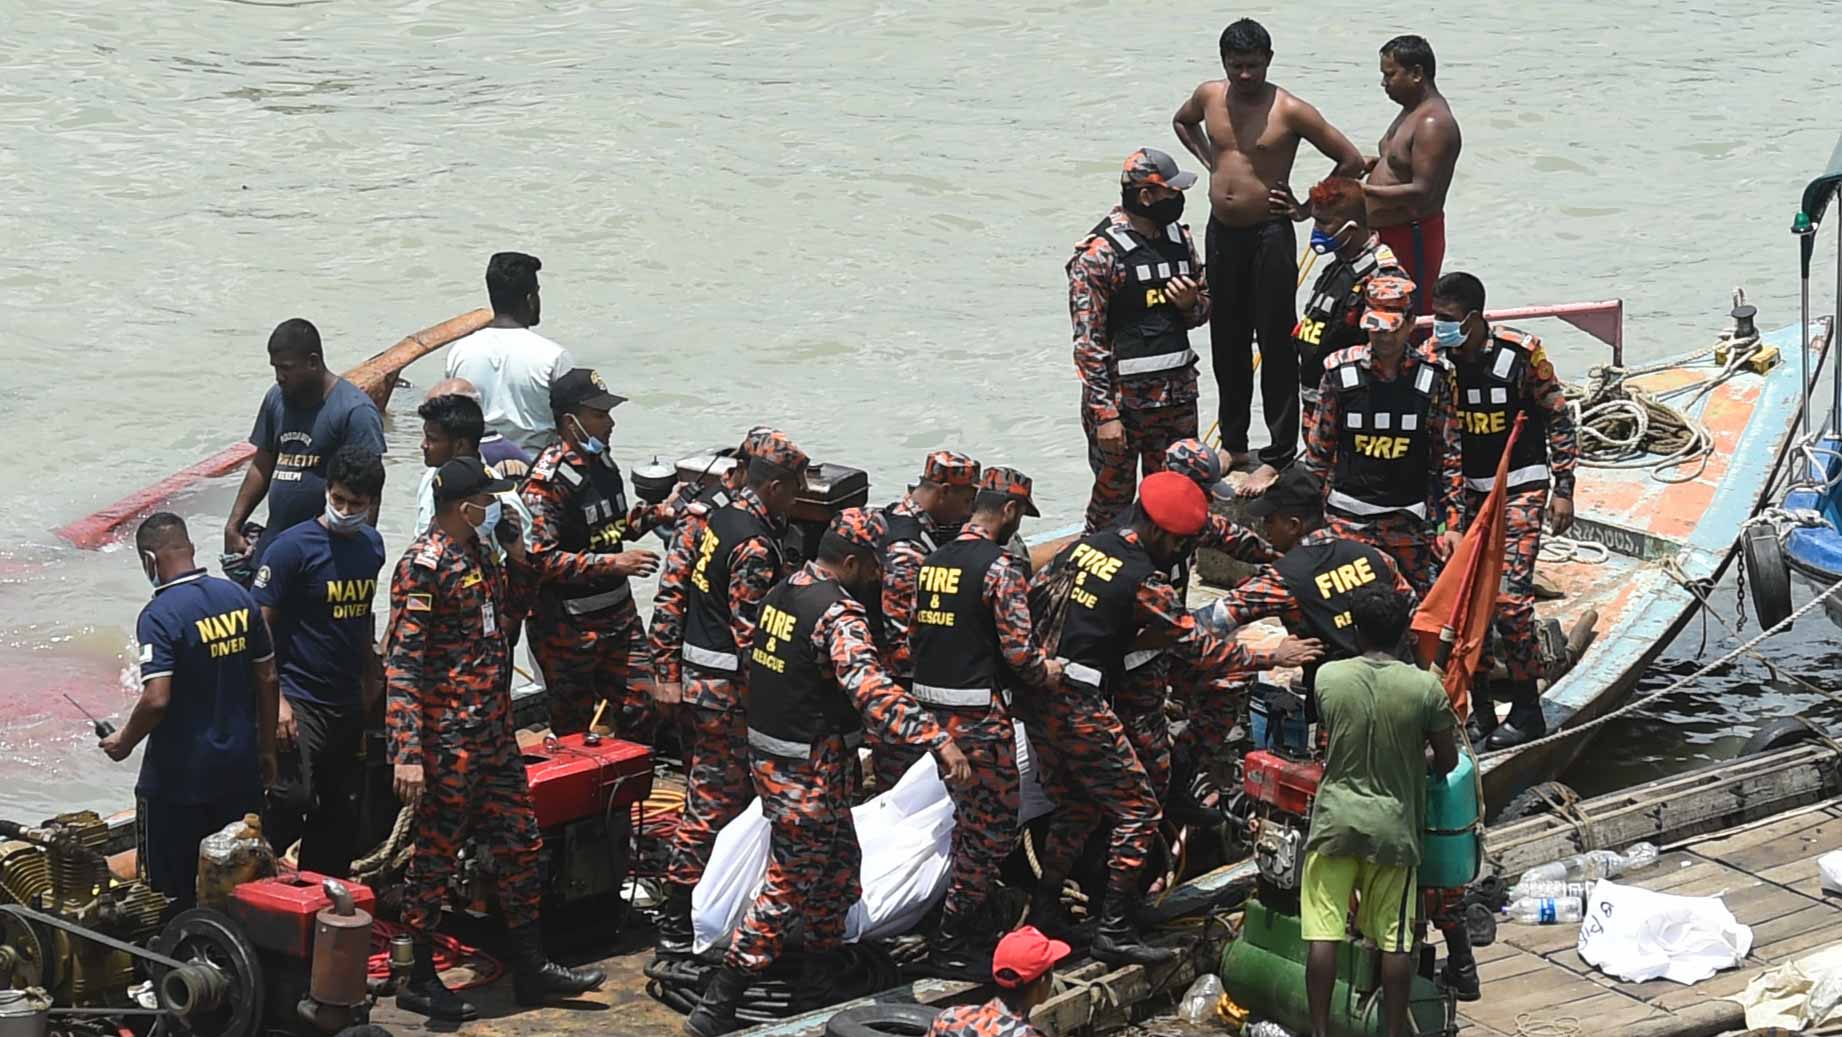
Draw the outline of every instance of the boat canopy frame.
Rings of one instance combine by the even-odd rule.
[[[1799,244],[1800,272],[1800,340],[1802,344],[1804,401],[1800,411],[1800,431],[1805,442],[1810,442],[1809,404],[1812,393],[1809,368],[1810,318],[1810,279],[1817,232],[1831,202],[1842,189],[1842,138],[1840,136],[1824,171],[1806,186],[1791,229]],[[1842,360],[1833,365],[1832,398],[1828,429],[1832,435],[1842,436]],[[1842,327],[1842,240],[1839,240],[1837,253],[1835,311],[1835,326]]]

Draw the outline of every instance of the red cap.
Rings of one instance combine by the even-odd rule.
[[[994,981],[1001,987],[1015,988],[1037,980],[1071,952],[1067,943],[1049,938],[1035,927],[1026,925],[1005,935],[996,946],[992,960]]]
[[[1161,471],[1146,477],[1139,486],[1139,498],[1144,511],[1159,528],[1174,535],[1188,537],[1199,533],[1207,521],[1208,503],[1203,490],[1191,479],[1177,472]]]

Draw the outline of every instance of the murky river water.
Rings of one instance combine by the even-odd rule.
[[[0,290],[0,429],[16,460],[0,494],[0,816],[37,817],[63,806],[125,804],[133,770],[103,760],[59,691],[112,715],[131,702],[126,641],[147,589],[129,553],[70,550],[47,531],[245,436],[268,377],[262,345],[276,321],[303,314],[322,327],[331,364],[345,368],[410,331],[484,302],[479,274],[490,251],[519,248],[544,258],[545,330],[631,395],[615,444],[626,462],[729,440],[758,420],[783,425],[818,457],[869,468],[882,498],[940,443],[1027,469],[1052,520],[1077,517],[1087,487],[1060,269],[1072,244],[1111,203],[1119,158],[1144,143],[1179,152],[1167,120],[1197,80],[1219,74],[1215,42],[1226,13],[1126,3],[582,2],[39,2],[0,1]],[[1833,143],[1837,48],[1811,4],[1556,3],[1378,6],[1337,0],[1260,13],[1278,43],[1273,78],[1309,99],[1367,150],[1393,114],[1373,68],[1378,44],[1401,30],[1429,35],[1468,144],[1452,196],[1449,267],[1480,272],[1500,304],[1624,297],[1634,356],[1660,356],[1703,343],[1721,326],[1730,288],[1745,284],[1771,327],[1796,317],[1789,221],[1798,191]],[[1757,721],[1820,699],[1761,687],[1756,666],[1704,686],[1604,739],[1578,780],[1595,788],[1724,752]],[[392,490],[382,527],[394,555],[407,544],[418,431],[404,404],[440,373],[436,358],[416,365],[388,423]],[[1808,674],[1833,674],[1831,628],[1816,619],[1775,649]],[[212,543],[234,488],[226,480],[178,500],[201,542]],[[1545,327],[1564,370],[1600,360],[1599,346]],[[1326,164],[1307,154],[1294,183],[1310,183]]]

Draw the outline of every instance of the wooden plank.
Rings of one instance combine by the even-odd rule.
[[[1769,868],[1789,860],[1813,857],[1822,851],[1810,849],[1842,835],[1842,819],[1831,818],[1825,813],[1805,813],[1732,840],[1722,840],[1695,847],[1698,853],[1722,861],[1732,867],[1750,870]]]
[[[1692,861],[1686,866],[1677,866],[1653,878],[1647,879],[1640,877],[1630,880],[1622,876],[1615,880],[1623,884],[1637,885],[1650,890],[1678,895],[1704,896],[1759,885],[1761,880],[1751,873],[1731,867],[1722,861],[1709,859],[1698,854],[1691,854]]]
[[[1499,928],[1499,938],[1529,953],[1544,957],[1560,950],[1577,946],[1579,923],[1559,923],[1547,925],[1527,925],[1504,921]]]
[[[1505,982],[1527,974],[1552,967],[1545,958],[1534,955],[1520,952],[1512,956],[1485,963],[1480,962],[1478,968],[1480,983],[1488,985]]]
[[[1753,927],[1754,943],[1753,956],[1768,960],[1774,955],[1774,945],[1780,941],[1817,930],[1826,930],[1833,934],[1842,934],[1837,922],[1842,922],[1842,910],[1823,904],[1814,904],[1806,908],[1782,916]]]
[[[1637,1021],[1667,1014],[1654,1006],[1640,1002],[1581,980],[1568,984],[1535,984],[1527,991],[1519,990],[1507,997],[1498,997],[1495,991],[1487,991],[1483,1000],[1467,1007],[1467,1014],[1485,1025],[1509,1034],[1520,1033],[1519,1017],[1525,1013],[1556,1016],[1563,1015],[1580,1019],[1583,1025],[1582,1032],[1613,1033]]]
[[[1711,1000],[1740,993],[1763,969],[1755,966],[1749,968],[1724,971],[1699,983],[1688,985],[1669,983],[1671,989],[1651,998],[1651,1003],[1666,1010],[1674,1011]]]
[[[1199,962],[1206,957],[1212,969],[1220,948],[1215,946],[1216,957],[1209,957],[1204,946],[1168,965],[1151,970],[1137,964],[1106,972],[1049,999],[1031,1012],[1031,1022],[1051,1037],[1088,1029],[1102,1034],[1132,1022],[1134,1008],[1162,990],[1177,994],[1200,973]]]
[[[1756,938],[1750,957],[1764,962],[1777,963],[1803,957],[1816,951],[1842,942],[1842,934],[1822,927],[1797,936],[1777,941],[1769,948],[1761,947]]]

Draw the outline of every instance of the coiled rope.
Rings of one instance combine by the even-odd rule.
[[[1666,483],[1689,482],[1703,475],[1714,448],[1713,437],[1706,426],[1686,413],[1698,402],[1745,367],[1763,347],[1757,333],[1740,338],[1725,335],[1712,347],[1635,368],[1600,366],[1590,369],[1585,386],[1567,384],[1563,388],[1581,440],[1581,465],[1611,469],[1649,469],[1653,478]],[[1725,348],[1727,357],[1709,377],[1655,393],[1633,388],[1628,382],[1641,376],[1698,365]],[[1678,404],[1669,402],[1683,396]]]

